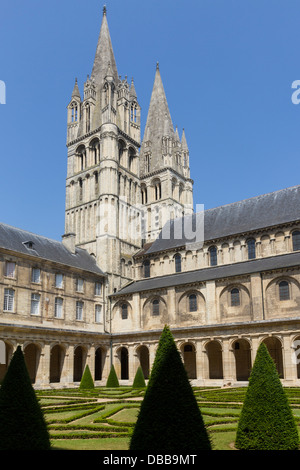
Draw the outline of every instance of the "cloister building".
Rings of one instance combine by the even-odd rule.
[[[192,384],[206,386],[247,383],[259,343],[266,343],[284,385],[300,385],[300,370],[297,353],[300,340],[300,185],[208,210],[194,211],[193,182],[190,175],[190,157],[185,131],[180,135],[173,125],[163,85],[159,64],[156,64],[154,83],[144,133],[141,139],[141,111],[133,79],[121,78],[118,73],[104,8],[93,68],[84,85],[82,95],[77,79],[67,108],[67,166],[64,234],[61,241],[52,240],[5,224],[0,224],[0,342],[5,351],[0,357],[0,380],[4,375],[13,353],[18,345],[22,346],[32,382],[36,388],[77,386],[87,363],[97,385],[105,385],[112,363],[122,384],[131,384],[140,364],[145,378],[149,378],[162,328],[169,324]]]

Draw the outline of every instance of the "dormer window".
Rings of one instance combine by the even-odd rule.
[[[34,242],[29,240],[30,241],[27,241],[23,243],[26,247],[27,248],[32,250],[33,248],[34,250]]]

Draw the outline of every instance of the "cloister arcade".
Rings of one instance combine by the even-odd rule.
[[[48,345],[28,342],[22,345],[25,359],[32,383],[39,387],[51,386],[56,387],[71,385],[80,382],[85,367],[88,363],[96,384],[105,385],[111,366],[111,353],[116,372],[121,383],[126,384],[132,383],[138,366],[142,368],[145,379],[148,379],[155,357],[157,343],[112,345],[111,350],[109,346],[66,345],[58,344]],[[267,335],[260,338],[252,337],[198,339],[185,341],[175,340],[186,369],[188,377],[196,385],[221,385],[228,383],[244,382],[248,380],[259,344],[263,341],[266,345],[275,363],[280,378],[287,382],[293,381],[296,385],[300,379],[300,366],[297,362],[295,352],[295,344],[300,343],[300,335],[295,335],[287,338],[280,335]],[[6,348],[6,364],[0,365],[0,380],[2,379],[16,346],[9,342],[5,342]]]

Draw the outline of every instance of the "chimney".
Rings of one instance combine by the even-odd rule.
[[[75,254],[75,233],[67,233],[69,234],[64,234],[62,237],[62,242],[65,247],[72,253]]]

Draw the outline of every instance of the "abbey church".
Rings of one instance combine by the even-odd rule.
[[[193,183],[190,173],[190,155],[185,133],[174,129],[162,80],[160,64],[156,64],[152,93],[143,136],[141,130],[141,110],[134,82],[118,75],[107,19],[105,7],[92,70],[82,86],[76,80],[67,105],[67,128],[65,226],[61,242],[0,223],[0,342],[5,345],[5,354],[0,357],[0,381],[4,376],[14,351],[21,345],[32,382],[36,388],[78,387],[85,367],[89,366],[96,385],[105,385],[112,363],[122,385],[132,384],[138,366],[142,367],[145,378],[149,378],[161,332],[165,324],[169,325],[192,384],[200,386],[246,385],[259,344],[266,343],[284,385],[300,385],[300,369],[297,350],[300,344],[300,185],[208,210],[194,210]]]

